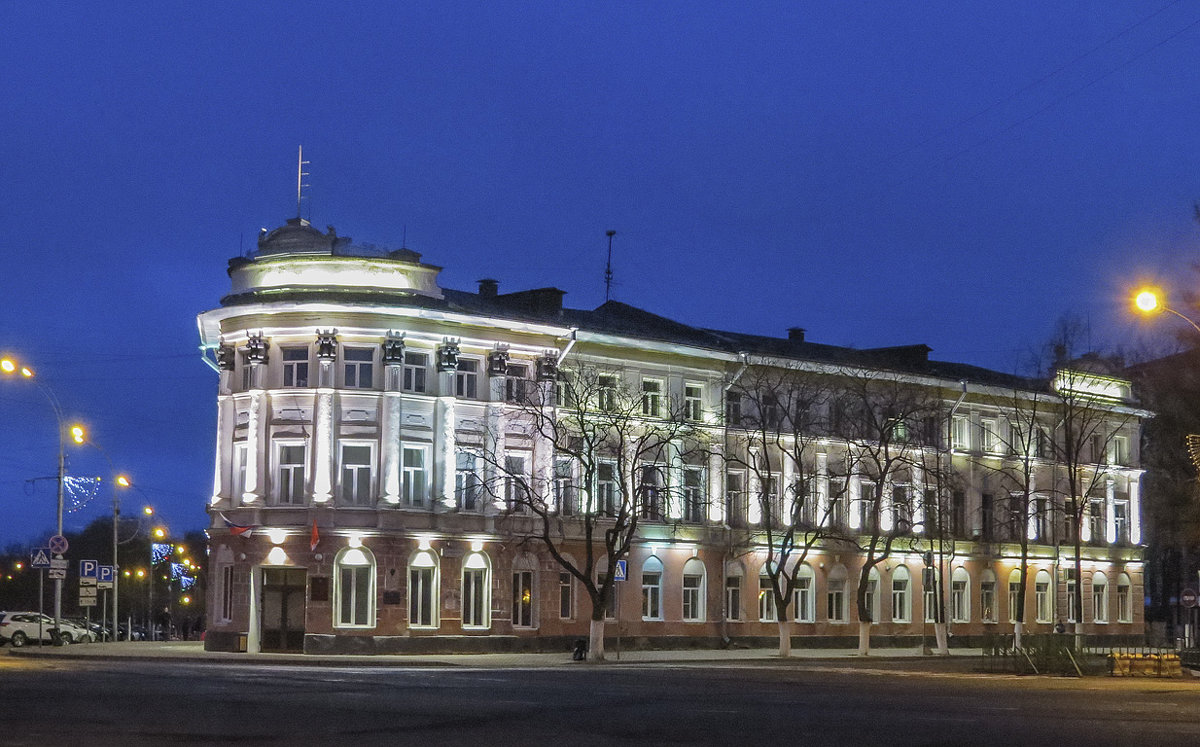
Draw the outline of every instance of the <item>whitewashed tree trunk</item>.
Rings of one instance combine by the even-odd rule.
[[[859,642],[858,651],[859,655],[866,656],[870,654],[870,643],[871,623],[863,621],[859,623]]]
[[[604,644],[605,620],[590,620],[589,643],[587,656],[587,660],[595,662],[605,660]]]
[[[946,623],[935,623],[934,627],[937,652],[940,655],[948,655],[948,628]]]
[[[1020,621],[1016,621],[1014,624],[1014,648],[1021,648],[1023,644],[1023,637],[1024,623]]]
[[[791,621],[784,619],[780,619],[777,623],[778,627],[779,643],[779,656],[785,658],[791,656]]]

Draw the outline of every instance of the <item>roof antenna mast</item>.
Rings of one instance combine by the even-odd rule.
[[[611,295],[611,288],[613,275],[612,266],[612,239],[616,232],[613,230],[607,230],[606,234],[608,238],[608,248],[607,261],[605,273],[605,302],[609,302]]]
[[[303,159],[303,148],[300,144],[298,155],[297,180],[297,219],[301,219],[301,203],[303,198],[302,189],[311,185],[303,183],[303,178],[310,174],[303,171],[304,166],[311,163]]]

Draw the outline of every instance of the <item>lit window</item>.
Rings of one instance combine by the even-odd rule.
[[[998,621],[996,606],[996,582],[994,574],[989,570],[985,570],[981,576],[980,587],[980,613],[981,621],[985,623],[994,623]]]
[[[366,348],[347,348],[343,351],[344,369],[344,383],[347,388],[371,389],[373,385],[373,350]]]
[[[518,570],[513,572],[513,626],[518,627],[530,628],[534,627],[534,593],[533,572],[529,570]]]
[[[365,547],[344,548],[339,552],[335,561],[334,594],[336,601],[335,618],[337,627],[374,627],[375,571],[373,556]]]
[[[308,347],[286,347],[282,349],[283,371],[283,387],[308,387]]]

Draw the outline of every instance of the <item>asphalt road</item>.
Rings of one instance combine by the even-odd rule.
[[[626,745],[842,745],[1117,745],[1196,744],[1200,737],[1200,682],[1182,681],[994,677],[959,672],[919,673],[821,663],[595,666],[518,669],[451,667],[344,667],[34,659],[0,655],[0,745],[276,744],[281,745]]]

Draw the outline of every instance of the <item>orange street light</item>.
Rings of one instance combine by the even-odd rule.
[[[1147,315],[1165,312],[1172,314],[1186,322],[1200,334],[1200,326],[1194,320],[1165,304],[1165,296],[1159,288],[1146,287],[1139,290],[1135,295],[1133,301],[1135,308],[1140,312]]]

